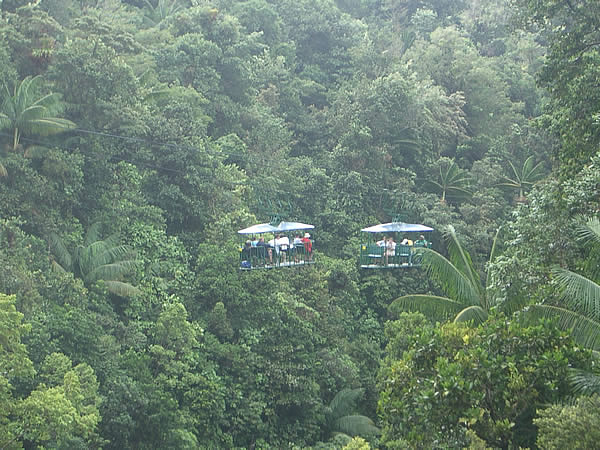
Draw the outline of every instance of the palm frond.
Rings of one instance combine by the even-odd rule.
[[[93,258],[88,264],[89,271],[93,271],[97,267],[117,261],[121,261],[133,259],[133,254],[131,250],[128,246],[124,245],[109,247],[106,241],[99,241],[93,244],[89,247],[94,249],[93,255],[89,255]]]
[[[51,251],[57,259],[57,263],[65,270],[72,270],[72,258],[71,254],[68,250],[64,244],[63,240],[55,233],[51,233],[49,236],[49,245]]]
[[[26,148],[23,154],[24,158],[41,158],[48,152],[49,148],[45,146],[39,145],[31,145]]]
[[[64,267],[63,267],[54,259],[52,259],[51,264],[51,268],[53,272],[58,273],[65,273],[67,272]]]
[[[30,107],[37,107],[39,106],[43,108],[47,111],[53,108],[59,103],[60,99],[60,94],[56,93],[50,93],[41,97],[33,102]]]
[[[141,294],[140,289],[128,283],[123,282],[114,280],[105,280],[104,282],[109,292],[122,297],[131,297],[136,296]]]
[[[128,260],[124,261],[120,261],[95,267],[93,270],[85,275],[85,282],[92,282],[100,280],[108,281],[113,280],[118,280],[128,273],[130,273],[138,267],[140,262],[133,260]]]
[[[120,240],[120,234],[118,233],[114,233],[103,240],[106,243],[107,247],[115,247],[119,246]]]
[[[393,301],[388,307],[388,311],[392,314],[397,316],[402,312],[410,311],[413,312],[419,312],[430,318],[445,320],[455,316],[464,309],[465,305],[449,298],[423,294],[416,294],[414,295],[408,295],[400,297]]]
[[[444,187],[439,183],[433,180],[429,180],[425,179],[427,180],[423,180],[424,188],[430,191],[443,191]]]
[[[84,241],[84,246],[88,246],[93,243],[101,240],[101,232],[103,226],[101,222],[95,222],[89,227],[86,233]]]
[[[543,162],[541,161],[536,164],[534,163],[535,159],[533,155],[530,155],[526,160],[523,165],[521,173],[521,179],[523,184],[532,185],[539,181],[543,176],[543,171],[542,173],[543,166]]]
[[[379,429],[370,418],[360,415],[348,415],[350,416],[345,416],[338,419],[334,422],[334,427],[336,431],[340,431],[350,436],[371,436],[381,434]]]
[[[0,129],[3,129],[9,127],[11,124],[11,120],[9,116],[2,112],[0,112]],[[2,110],[4,111],[4,106],[2,106]]]
[[[352,413],[355,407],[357,401],[361,398],[364,393],[364,388],[358,388],[353,389],[349,388],[344,388],[338,392],[332,400],[329,406],[331,413],[331,417],[335,419]]]
[[[521,185],[518,181],[510,179],[511,178],[505,177],[502,179],[505,181],[496,184],[496,186],[502,187],[506,187],[514,189],[519,189]]]
[[[44,117],[27,122],[27,128],[23,127],[30,132],[35,133],[42,136],[46,136],[60,133],[73,128],[77,125],[69,120],[60,118],[54,118]]]
[[[480,289],[467,274],[463,273],[460,269],[442,255],[434,250],[424,248],[419,250],[422,255],[422,265],[431,279],[436,281],[447,296],[458,302],[464,306],[471,305],[480,305],[482,300]]]
[[[455,323],[466,322],[470,322],[476,325],[483,323],[487,320],[488,315],[486,311],[482,307],[478,306],[469,306],[461,311],[459,314],[457,314],[454,320]]]
[[[17,125],[21,128],[29,130],[26,126],[29,122],[36,120],[44,116],[46,112],[46,108],[40,105],[31,105],[22,111],[21,111],[19,119],[20,119]]]
[[[572,371],[570,374],[570,381],[574,391],[579,394],[588,395],[596,394],[600,395],[600,375],[596,373],[578,369],[572,369]]]
[[[561,289],[563,297],[572,309],[583,314],[589,318],[595,320],[600,320],[600,286],[591,280],[581,275],[559,267],[553,267],[552,272]]]
[[[584,347],[595,351],[600,350],[600,323],[571,310],[555,306],[547,305],[532,305],[523,311],[523,317],[527,320],[536,320],[541,318],[552,319],[556,320],[559,328],[565,331],[569,331],[576,342]]]
[[[475,268],[470,255],[462,246],[452,225],[449,225],[443,234],[447,243],[447,248],[452,264],[456,266],[459,271],[467,277],[475,290],[477,291],[479,299],[483,299],[484,295],[483,288],[481,284],[481,280],[479,275]]]
[[[600,245],[600,219],[597,217],[592,217],[587,220],[584,224],[581,224],[581,219],[579,219],[580,223],[577,225],[575,230],[577,235],[578,240],[587,243],[594,245]]]
[[[96,241],[85,247],[81,248],[78,254],[77,258],[77,262],[79,266],[80,272],[82,276],[86,277],[88,273],[92,272],[95,268],[101,265],[98,256],[104,254],[107,250],[105,241]]]
[[[450,186],[446,188],[446,197],[450,196],[456,200],[468,198],[472,196],[473,194],[469,189],[463,188],[455,186]]]
[[[493,305],[502,311],[508,316],[509,316],[519,311],[522,311],[530,302],[530,298],[523,296],[513,295],[508,298],[502,302],[497,305]],[[492,306],[490,306],[489,310]]]
[[[7,177],[8,175],[8,173],[4,165],[0,162],[0,177]]]
[[[485,292],[484,293],[485,308],[488,310],[492,307],[491,300],[488,290],[489,286],[491,285],[490,280],[491,272],[489,269],[489,265],[495,260],[498,246],[497,247],[498,242],[498,238],[501,230],[500,226],[496,231],[494,238],[492,242],[492,247],[490,251],[490,255],[488,261],[488,266],[486,269],[487,273],[486,274],[486,283],[484,287]]]
[[[522,179],[520,173],[509,159],[508,163],[511,169],[513,178],[508,177],[510,176],[505,176],[502,178],[506,181],[503,183],[499,183],[498,186],[505,186],[519,189],[522,185]]]

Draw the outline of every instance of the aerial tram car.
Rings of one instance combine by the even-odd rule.
[[[360,267],[364,269],[404,269],[420,266],[422,256],[418,249],[431,248],[431,241],[424,238],[426,234],[435,230],[425,225],[407,223],[399,221],[380,224],[361,229],[366,234],[366,238],[361,245],[360,256]]]
[[[297,222],[279,221],[278,219],[268,223],[260,223],[238,231],[239,234],[245,237],[245,242],[239,247],[240,257],[239,264],[240,270],[271,269],[275,268],[307,266],[315,263],[313,252],[314,242],[308,230],[314,230],[314,225]],[[361,245],[359,262],[362,269],[406,269],[420,266],[422,258],[420,249],[431,248],[432,242],[424,237],[435,229],[424,225],[395,221],[367,227],[361,230],[366,236]]]
[[[313,246],[314,242],[308,230],[314,229],[314,225],[301,223],[275,220],[270,223],[257,224],[238,231],[239,234],[247,237],[246,241],[240,248],[240,270],[269,269],[285,267],[296,267],[314,264]]]

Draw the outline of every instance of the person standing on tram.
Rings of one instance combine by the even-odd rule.
[[[289,250],[290,244],[289,238],[285,235],[280,234],[275,241],[275,244],[276,252],[281,255],[281,258],[282,262],[286,262],[286,254],[287,256]]]
[[[392,259],[395,255],[396,243],[393,238],[394,237],[390,236],[387,241],[385,247],[385,264],[387,265],[389,261],[389,258],[391,255]]]
[[[310,233],[306,232],[301,240],[304,246],[308,259],[308,261],[312,261],[312,242],[310,238]]]

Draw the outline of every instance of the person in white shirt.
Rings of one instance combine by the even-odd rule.
[[[276,252],[281,255],[281,258],[282,262],[286,262],[287,254],[289,250],[290,244],[289,238],[287,236],[283,235],[278,235],[276,241],[275,239],[275,244]]]
[[[394,257],[395,255],[396,244],[392,237],[390,236],[387,241],[386,243],[385,258],[385,264],[387,265],[389,260],[389,256],[390,256]]]

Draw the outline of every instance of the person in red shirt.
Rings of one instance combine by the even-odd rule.
[[[305,248],[308,259],[310,262],[312,259],[312,242],[310,239],[310,235],[309,233],[305,233],[303,239],[302,237],[302,242]]]

